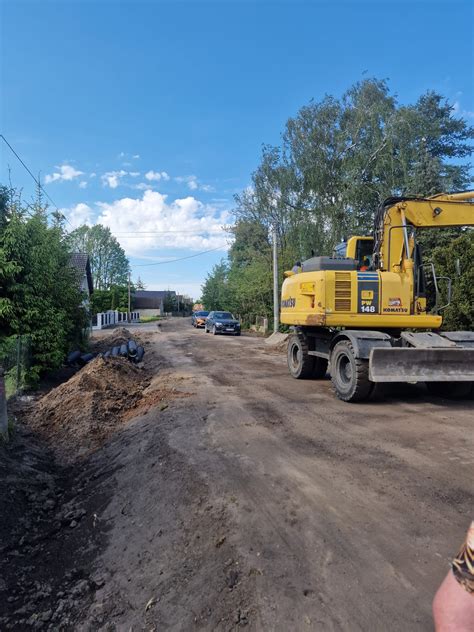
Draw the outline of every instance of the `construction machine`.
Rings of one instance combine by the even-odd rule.
[[[376,215],[373,236],[353,236],[347,242],[345,256],[313,257],[303,262],[300,267],[286,272],[281,294],[281,322],[293,326],[288,345],[288,368],[294,378],[322,378],[329,371],[336,395],[344,401],[353,402],[365,400],[371,395],[376,384],[391,382],[425,382],[431,391],[439,395],[462,397],[468,394],[474,382],[474,331],[441,332],[442,319],[441,312],[450,303],[451,279],[437,276],[434,265],[423,263],[415,229],[474,225],[474,191],[451,194],[441,194],[426,198],[405,197],[389,198],[381,206]],[[436,304],[428,311],[426,293],[427,271],[434,288]],[[441,306],[442,284],[448,298]]]

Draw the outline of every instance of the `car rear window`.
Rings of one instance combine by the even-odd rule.
[[[199,316],[203,317],[208,316],[209,312],[207,311],[199,311],[195,313],[195,316]]]

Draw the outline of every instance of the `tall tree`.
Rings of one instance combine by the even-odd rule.
[[[140,276],[139,275],[135,284],[135,289],[138,290],[146,290],[146,286],[144,282],[142,281]]]
[[[202,299],[205,309],[209,310],[228,309],[228,295],[227,282],[228,266],[225,261],[221,261],[220,263],[215,265],[212,270],[208,275],[202,288]]]
[[[109,290],[113,286],[123,286],[127,284],[128,276],[130,269],[129,262],[123,249],[108,227],[98,224],[91,227],[84,225],[69,233],[70,246],[72,250],[88,254],[90,258],[92,275],[95,289],[102,290]]]
[[[252,175],[251,185],[235,197],[235,213],[237,220],[234,246],[230,249],[228,269],[224,268],[225,285],[220,270],[213,270],[205,286],[206,292],[218,285],[226,287],[228,300],[239,303],[239,310],[251,309],[247,290],[259,268],[262,275],[271,263],[264,253],[268,251],[268,236],[271,225],[277,225],[280,265],[284,268],[312,254],[330,254],[337,243],[352,234],[372,234],[375,211],[386,197],[401,195],[428,195],[468,188],[472,183],[470,167],[467,160],[473,153],[474,128],[457,116],[448,101],[433,91],[422,94],[414,104],[400,105],[385,81],[369,79],[352,85],[340,99],[330,96],[304,106],[287,121],[279,146],[264,145],[259,166]],[[420,232],[420,239],[428,257],[433,249],[462,234],[461,229],[447,229],[441,232]],[[257,282],[254,292],[253,306],[258,305],[261,296],[267,296],[265,306],[270,311],[271,301]],[[254,270],[245,287],[237,283],[247,269]],[[254,245],[257,235],[263,235],[264,239],[256,249]]]

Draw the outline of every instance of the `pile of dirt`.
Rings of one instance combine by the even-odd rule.
[[[107,335],[92,340],[90,346],[92,351],[97,352],[105,352],[113,347],[128,343],[129,340],[134,339],[139,345],[143,342],[139,336],[122,327],[113,330]]]
[[[29,426],[51,441],[62,457],[69,461],[88,453],[103,444],[104,440],[116,430],[118,425],[124,423],[124,413],[136,406],[149,382],[146,372],[120,357],[107,359],[97,358],[92,361],[70,379],[45,395],[35,404]],[[72,445],[76,447],[74,454],[66,449]]]
[[[286,352],[288,341],[289,334],[279,332],[275,332],[265,340],[265,349],[270,352],[277,351],[277,352],[284,351]]]

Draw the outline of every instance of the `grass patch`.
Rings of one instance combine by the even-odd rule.
[[[161,316],[142,316],[144,317],[140,317],[140,323],[145,323],[158,321],[163,319],[163,317]]]

